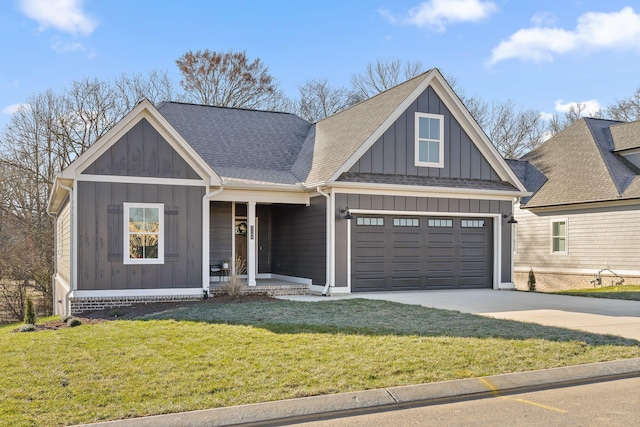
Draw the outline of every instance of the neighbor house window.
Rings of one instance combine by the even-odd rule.
[[[444,167],[444,116],[435,114],[422,113],[416,112],[415,117],[415,166],[436,167],[440,168]]]
[[[162,264],[164,260],[164,204],[137,203],[124,203],[124,264]]]
[[[552,222],[552,252],[555,253],[565,254],[568,252],[567,239],[567,220],[557,220]]]

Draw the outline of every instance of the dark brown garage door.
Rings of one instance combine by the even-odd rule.
[[[375,291],[473,288],[492,288],[492,220],[484,218],[458,218],[375,216],[358,216],[352,220],[352,292]]]

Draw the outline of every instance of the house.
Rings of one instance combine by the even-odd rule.
[[[55,311],[72,312],[149,301],[202,298],[219,279],[210,277],[211,267],[238,256],[245,260],[248,286],[259,286],[263,279],[276,279],[296,283],[308,292],[329,295],[368,291],[513,287],[512,243],[510,217],[515,199],[528,193],[436,68],[313,125],[292,114],[165,102],[156,107],[144,100],[57,177],[47,209],[56,219]]]
[[[515,250],[515,276],[517,288],[526,288],[528,270],[533,269],[539,290],[550,290],[615,284],[624,278],[626,283],[640,282],[640,122],[623,123],[609,120],[582,118],[517,161],[508,162],[532,195],[522,198],[520,205],[515,208],[517,227]]]

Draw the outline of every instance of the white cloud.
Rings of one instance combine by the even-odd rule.
[[[30,104],[12,104],[1,110],[1,114],[6,114],[11,115],[17,112],[23,108],[28,108]]]
[[[549,121],[553,119],[554,115],[555,114],[551,113],[541,112],[540,115],[541,119],[545,121]]]
[[[545,25],[552,25],[554,24],[556,20],[556,16],[553,14],[549,12],[541,12],[543,13],[538,13],[531,18],[531,22],[537,27],[539,27]]]
[[[97,21],[90,17],[82,9],[83,0],[20,0],[20,7],[22,11],[26,16],[35,20],[39,23],[41,32],[51,27],[67,33],[88,36],[93,32],[97,25]]]
[[[61,53],[65,53],[83,51],[86,49],[82,43],[76,42],[68,42],[60,40],[55,40],[51,46],[54,51]]]
[[[379,12],[393,23],[399,23],[429,28],[440,32],[445,31],[447,25],[458,22],[477,22],[484,19],[497,10],[497,6],[492,1],[474,0],[431,0],[421,3],[420,5],[409,10],[407,16],[398,16],[386,11]]]
[[[640,50],[640,14],[636,14],[631,7],[625,7],[620,12],[603,13],[589,12],[580,16],[575,29],[569,30],[553,27],[538,27],[519,30],[493,49],[489,63],[494,64],[503,60],[514,58],[536,62],[547,61],[552,61],[555,56],[581,50],[590,51],[605,49],[635,49]],[[534,24],[544,20],[534,17]]]
[[[563,103],[563,100],[555,100],[555,108],[556,112],[561,113],[567,113],[572,110],[576,111],[580,108],[577,107],[583,108],[580,115],[582,117],[587,117],[592,116],[602,109],[602,107],[599,101],[595,99],[591,99],[593,100],[589,100],[578,102],[571,102]]]

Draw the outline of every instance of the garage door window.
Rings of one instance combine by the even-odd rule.
[[[449,228],[453,227],[453,221],[450,219],[429,219],[428,222],[428,227],[434,227]]]
[[[461,227],[464,228],[484,228],[485,224],[485,220],[464,220],[464,218],[461,222]]]
[[[394,217],[393,222],[394,227],[419,227],[420,223],[418,218],[395,218]]]
[[[355,223],[359,226],[384,226],[384,218],[378,217],[358,217]]]

